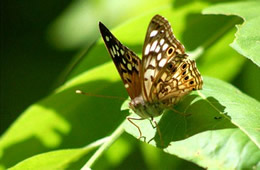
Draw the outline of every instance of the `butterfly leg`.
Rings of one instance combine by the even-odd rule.
[[[138,129],[140,135],[138,139],[144,138],[144,142],[146,142],[146,137],[142,135],[142,133],[140,127],[133,122],[132,120],[144,120],[144,118],[139,118],[127,117],[127,120],[132,124]]]
[[[164,142],[163,141],[161,132],[157,122],[156,123],[156,119],[155,121],[153,117],[152,116],[150,121],[152,126],[152,127],[157,129],[158,134],[160,138],[162,148],[164,146]],[[151,138],[148,142],[149,144],[154,138],[155,137]],[[154,122],[155,126],[153,124]]]

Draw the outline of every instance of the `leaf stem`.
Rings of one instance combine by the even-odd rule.
[[[116,140],[124,131],[123,124],[126,121],[123,121],[117,129],[107,138],[105,144],[104,142],[102,146],[101,144],[101,146],[92,156],[81,169],[81,170],[85,170],[90,169],[90,168],[98,159]]]
[[[101,145],[109,140],[110,140],[110,136],[106,136],[108,137],[105,137],[94,142],[90,144],[89,144],[82,149],[88,150],[89,149],[95,148]]]

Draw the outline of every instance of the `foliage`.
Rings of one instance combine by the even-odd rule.
[[[192,1],[188,2],[180,1],[172,2],[165,0],[159,4],[153,1],[148,9],[138,8],[134,18],[128,14],[124,14],[124,19],[131,18],[117,27],[111,30],[121,42],[140,55],[147,26],[152,16],[158,13],[166,17],[172,25],[175,35],[185,46],[191,57],[196,58],[198,67],[204,79],[203,91],[194,92],[183,99],[175,108],[178,112],[190,114],[187,116],[169,111],[157,118],[163,141],[162,146],[157,129],[153,129],[149,121],[145,120],[136,122],[141,128],[147,139],[155,138],[149,144],[160,148],[160,151],[141,142],[131,136],[138,138],[138,130],[133,126],[124,120],[129,111],[119,111],[123,101],[113,99],[101,98],[79,95],[74,92],[78,89],[96,94],[119,96],[127,97],[126,92],[101,39],[90,47],[77,65],[70,64],[74,67],[67,76],[67,81],[53,92],[43,99],[27,108],[0,138],[0,168],[23,169],[66,169],[81,168],[84,164],[99,169],[120,168],[124,167],[144,169],[151,169],[155,167],[197,169],[203,168],[216,169],[260,169],[260,137],[259,133],[260,117],[260,103],[251,96],[242,92],[230,83],[238,80],[246,56],[259,66],[259,57],[258,53],[259,31],[257,27],[259,16],[257,2],[248,1],[240,3],[233,2],[210,6],[210,2]],[[202,9],[204,14],[233,14],[243,17],[243,21],[237,16],[201,15]],[[260,88],[259,82],[251,83],[247,88]],[[234,42],[235,24],[240,24],[244,26],[240,25]],[[138,2],[129,8],[133,9],[137,5],[145,4],[149,1]],[[259,77],[259,67],[256,72],[250,73],[254,77]],[[127,160],[134,160],[139,163],[126,162]],[[127,101],[122,108],[127,109]],[[233,40],[232,49],[228,46]]]

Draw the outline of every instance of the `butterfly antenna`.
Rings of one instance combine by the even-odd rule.
[[[117,96],[110,96],[100,95],[88,93],[84,92],[80,90],[79,90],[74,91],[78,94],[82,94],[87,96],[91,96],[103,98],[116,99],[123,100],[124,102],[125,98]]]

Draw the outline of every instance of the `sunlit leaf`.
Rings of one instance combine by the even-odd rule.
[[[82,161],[80,166],[79,167],[80,163],[74,164],[72,163],[79,162],[80,158],[87,154],[88,150],[82,149],[65,149],[67,150],[62,150],[49,152],[37,155],[27,159],[9,169],[11,170],[28,169],[36,169],[40,170],[53,169],[78,169],[85,164]]]
[[[260,40],[260,32],[258,28],[260,27],[260,18],[259,14],[260,8],[260,2],[258,1],[246,1],[244,2],[237,2],[225,3],[212,6],[209,7],[204,10],[203,11],[204,14],[215,14],[234,15],[238,16],[242,18],[243,18],[244,22],[242,25],[238,25],[237,28],[238,30],[236,34],[236,38],[231,45],[231,47],[232,47],[241,54],[253,61],[253,62],[259,66],[260,66],[260,54],[259,56],[260,46],[259,44]]]
[[[148,120],[137,121],[135,122],[141,129],[147,141],[155,136],[155,140],[151,140],[151,144],[156,146],[163,147],[166,152],[180,156],[185,159],[190,160],[204,167],[223,166],[227,168],[251,168],[257,165],[257,164],[260,159],[260,137],[259,128],[260,116],[259,112],[260,106],[259,102],[247,96],[231,85],[215,79],[206,77],[204,81],[203,91],[195,92],[188,96],[179,104],[174,108],[184,114],[191,114],[187,116],[169,111],[157,119],[158,126],[162,134],[162,141],[159,137],[158,130],[153,128]],[[130,122],[126,122],[125,127],[127,132],[138,138],[139,134],[138,130]],[[234,147],[226,147],[223,143],[229,142],[229,138],[233,133],[237,135],[232,136],[232,143],[229,145],[234,145]],[[243,161],[238,164],[237,162],[240,158],[241,151],[244,147],[248,148],[243,153]],[[232,153],[235,159],[228,159],[229,155],[223,156],[224,153]],[[250,163],[245,161],[251,157],[251,154],[256,154]],[[177,150],[175,145],[177,140]],[[201,153],[203,153],[202,158],[201,157]]]

